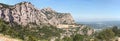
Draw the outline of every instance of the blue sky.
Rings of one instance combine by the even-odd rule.
[[[59,12],[67,13],[71,13],[71,14],[75,20],[76,21],[109,21],[107,20],[112,21],[119,21],[120,19],[120,0],[0,0],[0,3],[3,3],[13,5],[20,2],[25,1],[31,2],[35,7],[41,9],[46,7],[50,7],[54,10],[58,11]]]

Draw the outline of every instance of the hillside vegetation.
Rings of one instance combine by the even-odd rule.
[[[8,35],[14,38],[18,38],[26,41],[33,41],[44,40],[48,40],[52,37],[59,37],[60,35],[61,32],[62,34],[62,30],[60,29],[55,28],[57,27],[51,26],[45,26],[41,27],[37,26],[39,27],[30,28],[26,26],[27,27],[23,27],[19,25],[10,26],[9,23],[5,22],[2,20],[0,20],[0,33],[5,34],[3,35]]]

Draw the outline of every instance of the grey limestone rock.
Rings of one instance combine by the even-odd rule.
[[[34,23],[38,25],[47,24],[55,25],[64,24],[74,24],[74,20],[70,14],[71,13],[60,13],[55,11],[50,8],[45,8],[40,10],[35,8],[34,5],[33,5],[29,2],[22,2],[17,4],[16,4],[12,6],[7,6],[2,4],[2,6],[0,3],[0,18],[8,22],[12,22],[10,23],[14,22],[18,23],[18,24],[26,26],[26,25],[30,23]]]

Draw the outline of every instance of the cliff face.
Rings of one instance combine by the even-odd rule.
[[[47,38],[51,38],[51,40],[53,40],[57,39],[59,34],[61,39],[67,36],[67,37],[71,37],[69,36],[77,34],[86,35],[91,35],[93,32],[93,30],[84,26],[85,25],[78,25],[73,23],[75,23],[73,18],[72,17],[70,13],[60,13],[55,11],[50,8],[46,8],[40,9],[40,10],[34,7],[31,3],[27,2],[22,2],[20,3],[19,3],[15,5],[11,6],[5,4],[1,4],[0,2],[0,19],[2,19],[7,22],[4,23],[2,20],[0,23],[2,23],[2,21],[5,25],[9,25],[5,23],[8,22],[12,24],[15,22],[16,23],[20,25],[26,26],[28,25],[29,27],[30,28],[26,28],[26,27],[18,29],[19,27],[19,25],[17,29],[14,28],[14,29],[11,27],[11,29],[10,29],[5,30],[6,34],[9,30],[12,30],[11,33],[9,34],[15,35],[13,34],[17,32],[20,33],[20,35],[18,34],[18,38],[19,36],[20,38],[22,33],[23,34],[25,35],[22,35],[22,36],[24,40],[24,36],[29,37],[30,34],[31,35],[37,39],[38,37],[38,40],[40,36],[40,39],[44,39],[42,38],[48,36]],[[42,26],[35,27],[32,25],[29,25],[30,24],[36,24],[35,26],[38,25],[44,25],[49,24],[54,26],[50,27],[52,26],[45,27],[47,26],[43,27],[45,26],[41,27]],[[32,26],[35,28],[31,28],[31,26]],[[63,28],[61,29],[56,29],[58,28]],[[57,28],[54,28],[55,25]],[[4,27],[8,28],[7,26]],[[12,32],[13,30],[14,30],[14,32]],[[29,39],[28,37],[27,41]],[[34,36],[33,34],[34,32]],[[73,24],[75,25],[72,25]],[[24,32],[25,31],[27,32]],[[28,34],[29,32],[29,35]],[[52,38],[53,36],[53,39]]]
[[[47,24],[55,25],[64,24],[74,24],[74,20],[70,14],[68,13],[60,13],[55,11],[50,8],[45,8],[40,10],[36,8],[29,2],[23,2],[19,3],[13,6],[9,6],[2,4],[0,4],[0,18],[6,21],[11,23],[15,22],[21,25],[25,25],[24,26],[30,23],[34,23],[38,25]]]
[[[60,13],[55,11],[50,8],[45,8],[41,10],[43,14],[44,13],[45,14],[50,24],[56,24],[54,25],[63,24],[74,24],[74,21],[71,15],[69,14],[71,13]]]

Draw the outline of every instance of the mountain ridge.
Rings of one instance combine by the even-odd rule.
[[[0,32],[6,35],[10,35],[12,37],[18,38],[24,41],[38,41],[42,40],[41,41],[45,39],[45,40],[52,41],[56,41],[56,39],[64,40],[65,37],[71,37],[78,34],[82,35],[86,35],[89,36],[93,34],[94,33],[94,29],[91,28],[85,25],[77,24],[75,22],[73,18],[70,13],[61,13],[54,10],[51,9],[53,8],[46,8],[40,9],[40,10],[34,7],[34,5],[33,5],[29,2],[22,2],[17,4],[16,4],[12,6],[9,6],[5,8],[4,7],[3,5],[0,5]],[[5,6],[7,6],[6,4]]]
[[[22,2],[17,4],[16,4],[12,6],[8,6],[8,5],[2,6],[4,5],[0,5],[0,16],[1,14],[0,18],[6,21],[11,23],[15,22],[21,25],[24,25],[25,26],[30,23],[34,23],[38,25],[47,24],[54,25],[55,26],[61,24],[74,24],[75,23],[73,18],[70,13],[63,13],[55,12],[57,11],[50,9],[52,8],[44,8],[40,10],[34,7],[34,5],[33,5],[29,2]],[[7,6],[6,8],[5,6],[6,6]]]

